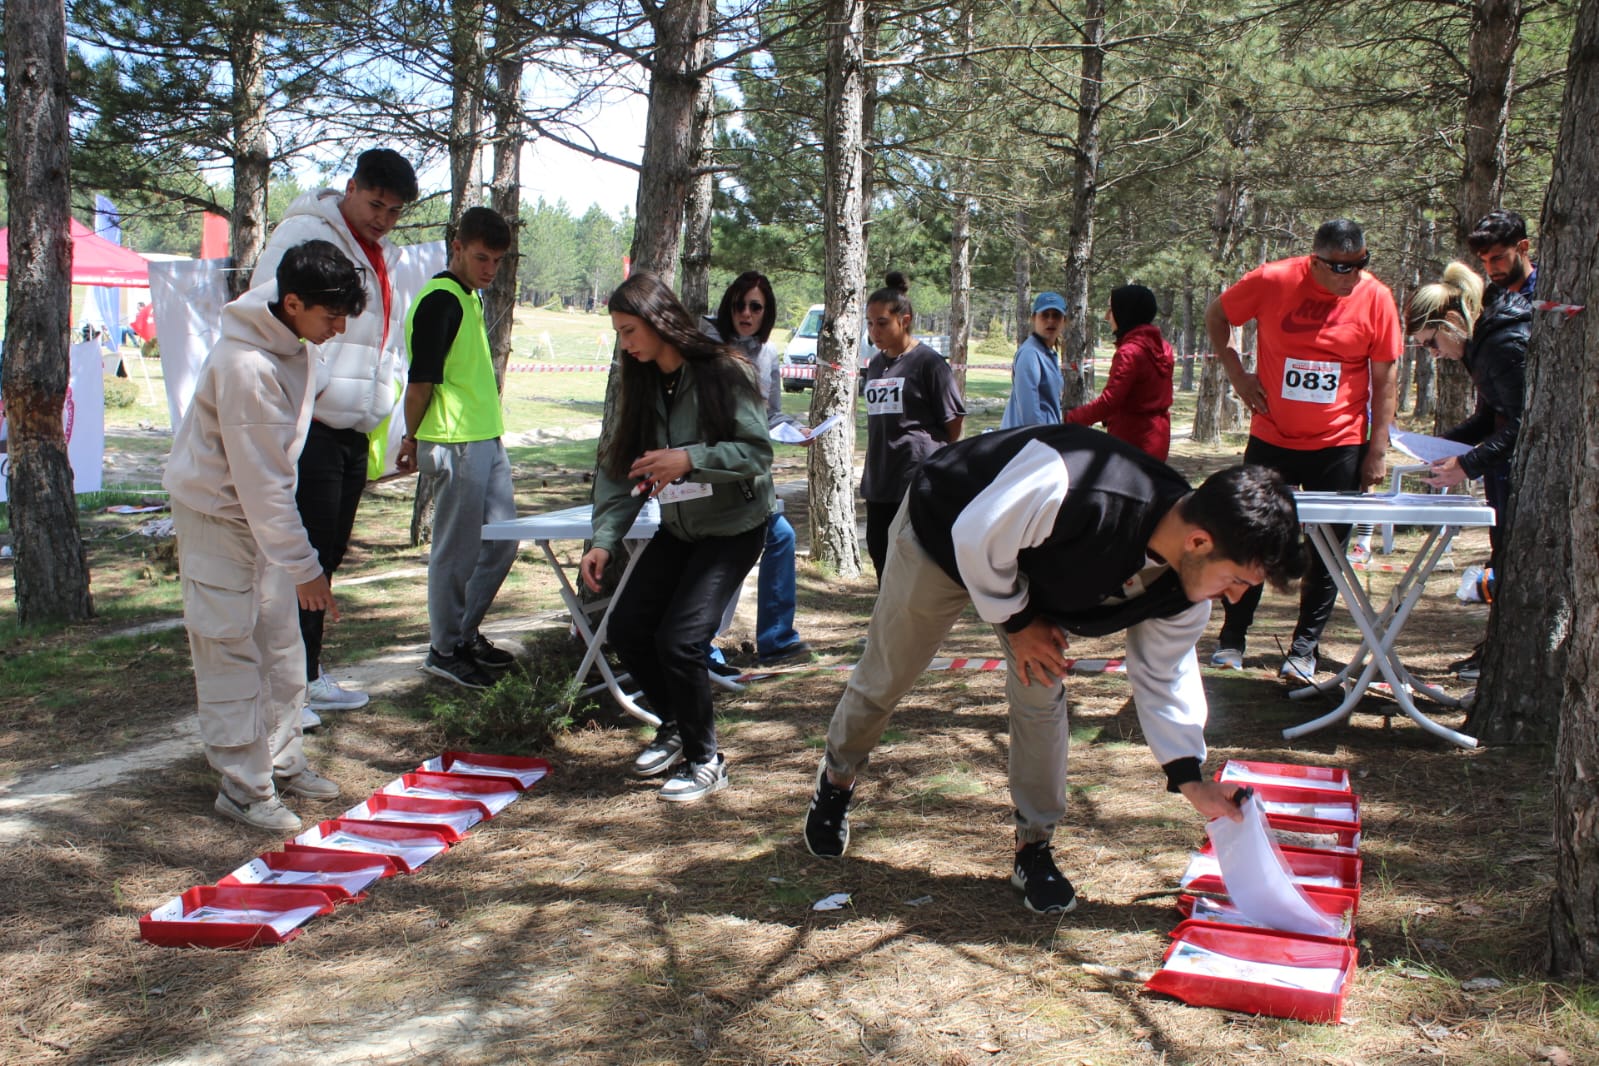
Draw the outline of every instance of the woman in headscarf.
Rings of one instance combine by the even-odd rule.
[[[1134,445],[1162,462],[1168,458],[1170,439],[1170,408],[1172,404],[1174,353],[1154,322],[1158,310],[1155,295],[1145,286],[1133,284],[1112,290],[1108,318],[1118,343],[1105,386],[1094,401],[1068,410],[1062,420],[1068,424],[1091,425],[1102,421],[1110,435]]]

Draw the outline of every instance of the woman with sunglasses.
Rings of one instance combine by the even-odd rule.
[[[1485,499],[1495,510],[1500,522],[1489,529],[1491,549],[1490,567],[1499,574],[1500,551],[1506,536],[1507,505],[1511,489],[1511,464],[1523,414],[1526,354],[1531,330],[1532,306],[1524,296],[1496,287],[1486,291],[1484,281],[1471,266],[1457,260],[1446,267],[1441,280],[1421,287],[1410,298],[1405,325],[1413,341],[1439,358],[1462,361],[1478,395],[1473,415],[1444,433],[1443,438],[1475,446],[1468,452],[1433,463],[1428,483],[1441,488],[1456,485],[1468,479],[1483,478]],[[1480,657],[1480,648],[1459,665],[1464,678]]]
[[[769,340],[776,318],[775,298],[769,278],[757,271],[748,271],[738,276],[726,289],[715,316],[705,316],[702,323],[705,333],[738,349],[756,368],[756,377],[766,407],[768,428],[782,424],[803,425],[799,420],[783,412],[779,353]],[[779,498],[767,522],[765,540],[758,571],[756,651],[762,666],[809,655],[811,648],[793,628],[797,605],[795,562],[796,534],[783,513],[783,503]],[[725,629],[737,604],[737,590],[724,611],[721,629]]]
[[[636,273],[613,292],[608,305],[622,354],[616,403],[599,448],[595,473],[592,546],[581,559],[580,571],[587,588],[598,593],[604,574],[647,498],[660,500],[662,525],[645,549],[610,618],[607,639],[662,721],[655,738],[632,764],[638,776],[655,776],[682,764],[658,794],[663,801],[692,802],[728,786],[725,757],[718,749],[704,649],[713,636],[726,602],[759,557],[773,500],[770,438],[753,367],[733,349],[706,338],[666,284],[651,273]]]

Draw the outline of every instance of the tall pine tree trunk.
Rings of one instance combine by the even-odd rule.
[[[971,330],[970,311],[971,283],[971,231],[972,201],[964,188],[967,168],[957,167],[961,188],[955,190],[950,239],[951,261],[950,288],[951,300],[948,359],[958,390],[965,395],[969,343]]]
[[[1541,254],[1540,294],[1589,308],[1573,319],[1541,315],[1534,331],[1531,356],[1540,365],[1539,384],[1550,381],[1542,367],[1574,370],[1558,391],[1568,394],[1562,410],[1574,423],[1564,466],[1551,467],[1551,480],[1573,479],[1569,517],[1569,543],[1579,547],[1571,556],[1571,572],[1554,574],[1558,597],[1569,597],[1567,609],[1552,598],[1538,629],[1547,639],[1562,627],[1560,616],[1571,610],[1570,645],[1566,666],[1556,762],[1554,831],[1557,853],[1555,888],[1550,917],[1551,970],[1590,982],[1599,978],[1599,797],[1592,772],[1599,763],[1599,720],[1593,712],[1599,693],[1599,557],[1599,318],[1599,144],[1593,137],[1593,116],[1599,113],[1599,0],[1584,0],[1578,13],[1568,65],[1565,100],[1551,181],[1539,230]],[[1512,682],[1516,669],[1543,693],[1556,692],[1529,663],[1515,664],[1501,655],[1486,666],[1503,670]],[[1527,516],[1529,497],[1518,492],[1517,515]],[[1503,625],[1490,639],[1509,639]],[[1527,470],[1518,458],[1518,475]]]
[[[1087,299],[1094,234],[1094,215],[1098,190],[1098,166],[1101,158],[1100,131],[1103,90],[1105,0],[1085,0],[1081,34],[1083,40],[1077,104],[1077,136],[1074,155],[1072,211],[1067,247],[1064,296],[1069,315],[1063,334],[1063,410],[1081,405],[1087,400],[1084,372],[1091,354]]]
[[[1584,0],[1573,41],[1557,153],[1540,228],[1540,295],[1590,307],[1572,320],[1542,312],[1535,318],[1527,364],[1527,401],[1514,459],[1508,529],[1488,629],[1482,674],[1467,731],[1485,742],[1552,740],[1563,726],[1558,710],[1572,694],[1566,688],[1568,651],[1576,634],[1591,652],[1592,633],[1580,634],[1583,616],[1592,624],[1594,545],[1592,515],[1580,516],[1574,531],[1573,512],[1579,508],[1593,466],[1592,413],[1583,406],[1591,397],[1597,362],[1591,354],[1599,330],[1594,273],[1599,161],[1591,123],[1599,100],[1599,0]],[[1568,706],[1563,728],[1576,731],[1570,750],[1587,759],[1595,742],[1591,703],[1577,712]],[[1599,941],[1582,947],[1588,972],[1599,974]],[[1585,922],[1599,921],[1599,901],[1590,895]],[[1573,577],[1573,565],[1580,566],[1588,581]],[[1599,846],[1599,837],[1590,835],[1585,847]],[[1599,879],[1599,865],[1588,874]]]
[[[87,563],[79,526],[63,421],[69,378],[68,338],[72,247],[69,232],[68,106],[64,5],[48,0],[9,0],[4,17],[7,130],[8,253],[9,257],[3,397],[9,428],[8,452],[0,456],[9,472],[9,513],[14,542],[14,591],[20,625],[83,620],[93,616]]]
[[[266,37],[247,4],[229,44],[232,78],[232,119],[234,127],[234,155],[233,166],[234,198],[230,216],[229,247],[232,269],[227,276],[230,293],[236,297],[246,289],[264,244],[267,224],[270,150],[266,85]]]
[[[485,315],[497,386],[503,392],[506,370],[512,351],[512,338],[517,300],[521,226],[520,211],[520,160],[524,139],[520,103],[523,59],[515,38],[518,13],[514,0],[496,0],[495,91],[490,101],[493,120],[493,171],[490,188],[491,206],[511,225],[512,243],[485,298]]]
[[[714,148],[714,86],[710,78],[705,78],[701,85],[695,113],[695,148],[692,162],[693,170],[685,212],[684,239],[680,296],[684,306],[696,319],[710,311],[710,271],[712,256],[712,222],[715,181],[712,168]],[[710,37],[701,46],[704,57],[710,59]]]
[[[866,0],[827,0],[825,14],[827,33],[825,120],[823,136],[824,189],[825,316],[818,342],[817,372],[810,412],[812,424],[836,414],[844,420],[844,431],[824,434],[809,450],[812,559],[843,577],[858,577],[862,568],[856,528],[853,470],[854,440],[854,405],[858,339],[862,330],[866,256],[865,220],[867,177],[865,144],[868,79],[865,67]]]
[[[1013,267],[1016,323],[1015,337],[1018,347],[1031,333],[1032,266],[1029,230],[1030,222],[1025,208],[1018,208],[1016,214],[1017,245]]]

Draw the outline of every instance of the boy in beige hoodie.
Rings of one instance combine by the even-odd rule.
[[[221,337],[202,366],[196,388],[175,437],[163,483],[170,494],[196,685],[200,728],[208,761],[222,776],[215,811],[247,825],[281,832],[300,828],[300,819],[279,800],[280,792],[322,801],[338,798],[339,786],[309,769],[303,751],[299,712],[306,692],[305,654],[298,627],[298,608],[338,612],[324,571],[301,522],[295,500],[296,464],[306,438],[314,397],[307,343],[321,344],[344,332],[347,317],[360,314],[367,299],[358,270],[344,253],[327,241],[307,241],[287,251],[274,276],[224,308]]]

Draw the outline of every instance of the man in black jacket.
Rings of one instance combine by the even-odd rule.
[[[1060,913],[1075,907],[1075,891],[1052,860],[1049,840],[1065,809],[1068,726],[1064,678],[1070,633],[1094,636],[1127,630],[1127,671],[1144,735],[1173,792],[1181,792],[1205,817],[1239,816],[1231,798],[1236,787],[1203,780],[1205,703],[1193,646],[1207,623],[1212,599],[1234,600],[1269,577],[1279,586],[1303,571],[1304,555],[1294,498],[1280,475],[1263,467],[1235,467],[1219,472],[1196,491],[1175,471],[1129,445],[1085,427],[1055,425],[986,434],[942,449],[922,466],[889,532],[889,551],[863,654],[834,713],[805,828],[807,847],[817,856],[842,856],[849,839],[847,810],[857,772],[865,765],[898,701],[910,690],[967,603],[995,628],[1006,657],[1010,728],[1009,782],[1015,813],[1017,850],[1011,879],[1035,913]]]

